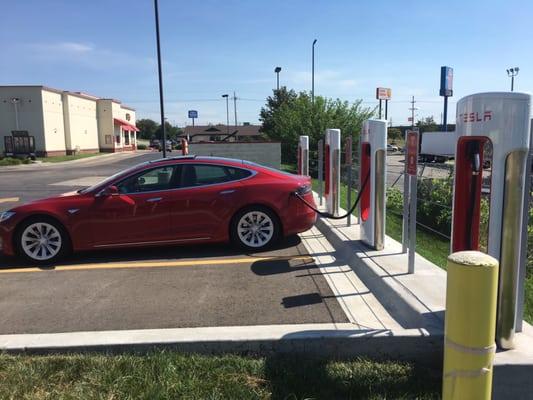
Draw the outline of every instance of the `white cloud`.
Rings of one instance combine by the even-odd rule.
[[[90,52],[94,50],[94,47],[91,45],[86,43],[72,42],[60,42],[56,43],[47,43],[49,44],[40,43],[29,45],[38,51],[45,51],[49,52],[60,53],[81,54]]]

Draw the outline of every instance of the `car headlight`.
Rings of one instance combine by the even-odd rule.
[[[0,214],[0,223],[5,221],[9,219],[10,218],[15,215],[15,212],[10,211],[6,211],[1,213]]]

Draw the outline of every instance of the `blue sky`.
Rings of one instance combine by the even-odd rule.
[[[392,87],[393,100],[390,105],[390,116],[394,124],[407,123],[410,95],[416,96],[419,117],[433,115],[439,122],[442,109],[442,98],[438,97],[440,65],[448,65],[454,68],[454,97],[450,99],[450,122],[455,114],[455,100],[475,92],[509,90],[510,82],[505,71],[508,67],[519,66],[521,70],[516,81],[515,90],[533,91],[533,2],[524,0],[512,1],[367,1],[255,0],[193,1],[159,0],[166,113],[171,122],[183,125],[187,122],[187,109],[198,109],[200,124],[226,122],[226,109],[221,94],[237,91],[238,121],[257,122],[260,108],[275,85],[274,67],[281,66],[280,83],[296,90],[311,90],[311,42],[317,37],[316,56],[315,94],[348,100],[363,99],[368,106],[375,106],[375,86]],[[0,84],[42,84],[61,89],[86,92],[103,97],[114,97],[137,109],[137,117],[158,119],[159,114],[153,5],[152,0],[69,0],[0,0],[0,49]]]

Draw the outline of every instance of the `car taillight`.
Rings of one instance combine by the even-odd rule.
[[[311,189],[311,185],[307,184],[303,184],[297,189],[297,193],[302,196],[307,194],[311,192],[312,188]]]

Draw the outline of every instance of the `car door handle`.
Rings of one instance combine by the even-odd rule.
[[[145,201],[149,202],[158,202],[162,200],[162,197],[153,197],[155,198],[150,198]]]
[[[234,189],[230,190],[225,190],[218,193],[221,195],[230,194],[236,192],[236,190]]]

